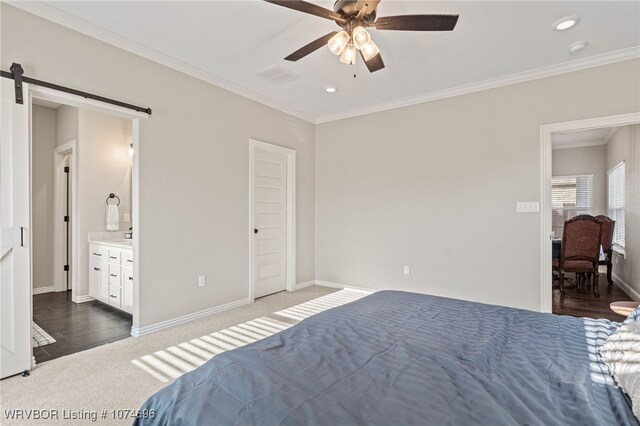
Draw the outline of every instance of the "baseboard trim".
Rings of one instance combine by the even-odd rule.
[[[614,273],[612,273],[612,277],[614,282],[629,296],[636,301],[640,301],[640,293],[634,289],[627,283],[617,275]]]
[[[204,317],[244,305],[251,303],[248,297],[240,300],[217,306],[182,316],[156,323],[148,326],[140,327],[131,326],[131,336],[135,337],[139,337],[159,331],[163,330],[198,319]]]
[[[315,281],[313,280],[303,282],[295,284],[295,290],[297,290],[314,285],[315,285]]]
[[[72,297],[72,301],[75,303],[82,303],[89,302],[95,300],[94,298],[88,295],[82,295],[78,296],[74,295]]]
[[[43,287],[32,288],[32,293],[33,295],[46,293],[53,292],[54,292],[54,286],[47,286]]]
[[[316,286],[317,285],[326,287],[351,290],[364,292],[371,293],[379,291],[378,289],[367,288],[367,287],[356,286],[328,281],[319,280],[315,280],[314,282]]]

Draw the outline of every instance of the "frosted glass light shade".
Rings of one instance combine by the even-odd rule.
[[[361,50],[365,61],[369,61],[372,58],[376,56],[380,51],[376,44],[371,40],[363,46],[362,50]]]
[[[353,64],[355,63],[356,53],[356,49],[353,44],[348,44],[347,46],[342,53],[340,60],[342,63],[349,64]]]
[[[340,55],[346,47],[349,41],[349,34],[345,31],[340,31],[331,38],[329,40],[327,44],[331,52],[336,55]]]
[[[367,43],[371,41],[371,37],[367,30],[361,26],[357,26],[353,31],[353,44],[357,49],[362,50]]]

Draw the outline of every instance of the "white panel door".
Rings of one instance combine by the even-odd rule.
[[[287,280],[287,216],[287,158],[285,154],[270,151],[259,147],[255,147],[253,159],[254,183],[253,193],[254,197],[253,215],[254,231],[254,297],[260,297],[280,291],[286,290]]]
[[[31,369],[31,320],[30,243],[30,210],[29,111],[28,86],[23,83],[24,104],[16,104],[13,80],[0,78],[0,216],[0,379]]]

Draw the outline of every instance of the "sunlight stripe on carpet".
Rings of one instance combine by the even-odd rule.
[[[237,348],[269,336],[286,329],[292,325],[272,318],[262,317],[209,334],[141,357],[130,362],[161,382],[165,383],[175,379],[187,372],[192,371],[212,358],[216,355],[228,350]]]
[[[178,344],[131,361],[135,365],[158,380],[164,383],[174,380],[184,374],[197,368],[215,356],[225,351],[235,349],[285,330],[294,324],[267,317],[261,317],[253,320],[238,324],[186,342]],[[359,290],[344,289],[277,312],[273,314],[298,322],[320,312],[352,302],[370,294]]]

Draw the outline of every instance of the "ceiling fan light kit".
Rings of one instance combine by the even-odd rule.
[[[371,37],[369,33],[366,29],[361,26],[358,26],[353,29],[353,34],[352,36],[354,45],[357,49],[362,50],[366,43],[371,42]]]
[[[370,41],[366,44],[365,44],[361,50],[364,60],[367,61],[371,60],[374,57],[379,54],[380,51],[376,44],[372,41]]]
[[[356,56],[356,49],[354,45],[349,43],[343,51],[340,57],[340,61],[345,64],[350,65],[355,64]]]
[[[458,15],[406,15],[382,17],[377,18],[377,7],[381,0],[337,0],[334,4],[333,11],[302,0],[263,0],[267,2],[333,21],[343,29],[338,32],[333,31],[313,41],[285,58],[285,60],[296,61],[319,49],[326,44],[332,53],[340,56],[340,62],[347,64],[355,64],[358,51],[369,71],[373,73],[385,67],[378,47],[373,41],[367,28],[373,28],[377,30],[414,31],[452,31],[456,26],[458,19]]]
[[[348,33],[343,30],[334,35],[327,43],[330,50],[333,54],[338,55],[342,54],[346,47],[349,41],[350,37]]]

